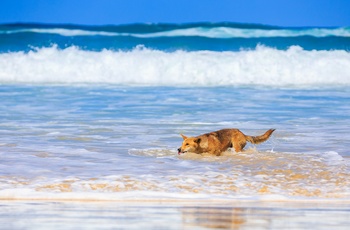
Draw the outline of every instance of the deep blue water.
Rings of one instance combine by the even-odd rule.
[[[341,28],[288,28],[248,24],[226,23],[190,23],[188,24],[136,24],[113,26],[90,26],[68,25],[33,24],[12,24],[0,25],[0,52],[28,51],[34,48],[49,47],[55,44],[62,49],[72,46],[85,50],[101,51],[102,49],[115,50],[131,50],[141,44],[148,48],[153,49],[171,52],[179,49],[187,51],[209,50],[212,51],[238,51],[242,49],[255,49],[257,45],[262,45],[282,50],[286,50],[291,46],[299,46],[306,50],[350,50],[350,31],[349,27]]]

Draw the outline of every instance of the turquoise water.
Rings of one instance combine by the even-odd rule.
[[[242,49],[255,49],[257,45],[262,45],[275,48],[282,50],[286,50],[291,46],[297,45],[306,50],[350,50],[350,31],[349,27],[332,28],[312,27],[301,28],[268,26],[268,25],[228,23],[198,23],[176,24],[136,24],[99,26],[85,25],[25,24],[6,24],[0,25],[0,52],[17,51],[26,51],[31,50],[35,47],[40,48],[45,47],[49,47],[55,44],[62,49],[73,46],[86,50],[100,51],[104,49],[113,50],[131,50],[141,44],[150,49],[169,51],[172,52],[177,50],[196,51],[204,50],[217,51],[239,51]]]

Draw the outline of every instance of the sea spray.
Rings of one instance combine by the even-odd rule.
[[[111,83],[121,85],[168,86],[241,86],[246,85],[284,87],[290,86],[297,87],[311,87],[350,86],[350,52],[338,50],[330,51],[306,51],[298,46],[293,46],[285,51],[263,46],[258,46],[253,50],[242,50],[238,52],[194,51],[190,52],[180,50],[172,52],[166,52],[159,50],[153,50],[140,46],[130,51],[114,51],[105,49],[99,52],[83,50],[77,47],[70,47],[61,49],[55,46],[44,48],[40,48],[27,52],[14,52],[0,54],[0,83],[61,83],[65,84],[76,83]]]

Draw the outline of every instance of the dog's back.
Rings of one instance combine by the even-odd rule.
[[[182,146],[178,150],[179,154],[183,153],[188,151],[196,153],[202,153],[206,152],[217,155],[220,155],[221,153],[229,148],[234,148],[236,152],[242,151],[245,146],[247,141],[254,144],[258,144],[265,141],[270,137],[274,130],[273,128],[269,130],[260,136],[250,136],[243,134],[240,130],[236,129],[224,129],[209,133],[208,133],[195,137],[191,137],[189,138],[181,134],[184,140]]]

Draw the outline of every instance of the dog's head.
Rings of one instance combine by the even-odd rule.
[[[199,148],[199,144],[201,140],[200,138],[196,137],[186,137],[185,135],[181,134],[180,135],[182,136],[183,140],[182,146],[179,148],[178,149],[178,154],[180,155],[181,153],[192,152],[196,153],[198,148]]]

